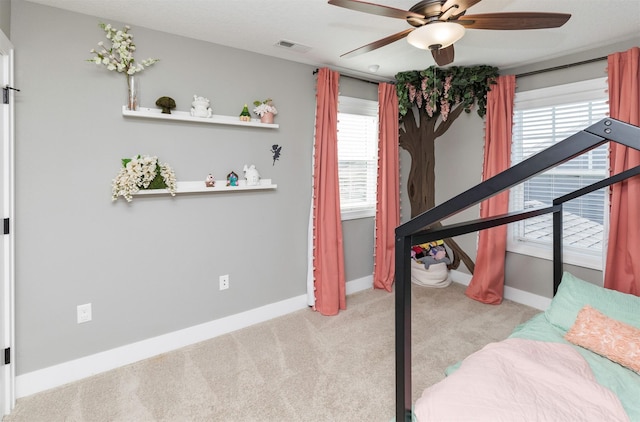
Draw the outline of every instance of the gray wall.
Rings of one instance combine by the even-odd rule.
[[[0,30],[8,37],[9,37],[11,25],[10,26],[11,8],[11,0],[0,0]]]
[[[484,123],[474,112],[461,116],[443,136],[436,141],[436,205],[480,182],[482,166],[484,129]],[[551,261],[513,253],[507,253],[505,276],[507,285],[521,290],[548,297],[552,297],[552,270]],[[606,76],[606,60],[593,63],[539,74],[517,79],[517,91],[523,91]],[[518,68],[501,70],[502,74],[518,74],[541,69],[545,69],[605,56],[617,51],[623,51],[640,44],[640,37],[634,39],[565,57]],[[602,284],[602,272],[565,264],[565,269],[586,280],[596,284]],[[456,239],[471,257],[475,258],[477,235],[466,235]],[[479,209],[476,205],[450,221],[458,221],[479,216]],[[406,185],[406,176],[408,172],[409,154],[402,150],[403,184]],[[403,187],[403,221],[407,220],[410,213],[405,185]],[[459,270],[468,272],[462,264]]]
[[[374,218],[361,218],[359,219],[347,220],[343,222],[343,238],[345,253],[345,276],[346,280],[353,280],[373,275],[373,262],[375,227]],[[364,82],[350,77],[342,77],[340,81],[340,95],[353,97],[376,101],[378,100],[378,85],[375,83]]]
[[[193,94],[209,96],[216,114],[237,115],[244,103],[271,96],[281,112],[275,117],[281,128],[273,130],[123,118],[120,111],[125,98],[125,78],[84,61],[103,35],[97,24],[103,19],[54,9],[19,0],[0,0],[1,26],[16,48],[16,85],[22,89],[16,97],[16,340],[18,375],[304,294],[306,289],[306,249],[315,95],[312,67],[136,27],[132,28],[140,58],[157,57],[162,61],[141,74],[142,105],[150,106],[162,94],[174,97],[180,110],[187,110]],[[210,171],[220,178],[233,169],[239,172],[245,163],[254,163],[263,175],[278,184],[278,190],[227,194],[197,194],[178,197],[137,197],[132,204],[110,201],[111,181],[119,169],[121,158],[139,154],[154,154],[173,166],[179,180],[202,180]],[[474,113],[462,116],[436,146],[436,199],[437,203],[479,182],[482,159],[483,123]],[[346,276],[349,281],[372,274],[373,218],[348,221],[344,223]],[[523,263],[508,257],[508,279],[519,288],[533,292],[537,264],[529,257]],[[343,78],[340,93],[375,100],[375,86]],[[93,322],[79,326],[74,319],[77,304],[93,303]],[[405,191],[407,166],[403,164],[403,222],[410,216]],[[273,166],[269,151],[272,144],[283,145],[282,158]],[[218,275],[230,273],[231,289],[218,292]],[[458,241],[475,258],[475,235]],[[555,85],[553,74],[544,74],[542,84]],[[478,215],[475,207],[460,219]],[[510,271],[519,271],[517,280],[509,276]],[[403,150],[401,161],[406,164],[407,154]]]
[[[435,203],[438,205],[456,195],[478,184],[481,180],[483,145],[483,120],[473,111],[472,113],[462,113],[445,134],[436,140],[435,147]],[[411,208],[407,192],[407,185],[411,159],[407,151],[400,149],[401,169],[401,214],[403,222],[409,221],[411,213]],[[475,261],[476,251],[476,234],[471,234],[455,237],[455,240],[470,257]],[[474,206],[444,221],[444,223],[453,223],[478,218],[479,214],[479,206]],[[469,274],[467,268],[462,263],[458,270]]]
[[[238,115],[244,103],[272,96],[278,109],[278,130],[126,118],[121,114],[126,88],[125,77],[85,61],[104,34],[97,24],[105,20],[17,0],[12,1],[10,38],[16,49],[15,80],[21,91],[16,97],[16,340],[18,375],[305,294],[307,233],[311,185],[311,157],[315,107],[315,80],[313,67],[137,27],[132,28],[139,58],[156,57],[162,61],[140,74],[142,106],[150,106],[164,94],[175,98],[179,110],[188,110],[193,94],[210,97],[215,114]],[[172,165],[179,180],[203,180],[209,172],[222,179],[232,169],[241,175],[242,165],[254,163],[264,178],[270,178],[279,186],[275,191],[135,197],[133,203],[111,202],[111,181],[118,172],[121,158],[139,154],[155,155]],[[373,219],[345,223],[347,280],[372,274]],[[76,305],[93,303],[93,322],[76,324]],[[281,159],[273,166],[270,150],[272,144],[283,146]],[[230,290],[218,291],[218,276],[230,274]],[[370,96],[370,86],[365,87],[363,97]],[[363,250],[361,241],[372,245]],[[354,85],[352,96],[360,90]]]
[[[548,280],[552,278],[553,271],[550,261],[513,253],[507,253],[505,275],[507,280],[506,284],[513,287],[548,297],[552,297],[552,285],[548,283],[540,283],[539,280]],[[517,91],[524,91],[597,78],[606,76],[607,60],[599,60],[592,63],[521,77],[517,81]],[[543,69],[548,69],[579,62],[605,57],[609,54],[620,51],[624,51],[634,46],[640,45],[640,36],[635,39],[616,43],[611,45],[544,62],[529,66],[502,70],[502,74],[520,74]],[[601,286],[603,282],[603,271],[595,270],[566,264],[564,269],[583,279]]]

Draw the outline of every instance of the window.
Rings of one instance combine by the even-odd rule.
[[[378,105],[376,101],[340,96],[338,110],[338,166],[341,210],[342,220],[375,216],[377,174],[378,126]]]
[[[608,110],[605,78],[517,93],[515,101],[512,154],[512,165],[517,163],[559,141],[606,117]],[[543,173],[512,189],[510,195],[510,209],[514,210],[551,205],[554,198],[591,184],[606,177],[608,169],[608,143]],[[605,206],[607,199],[605,188],[565,203],[563,207],[563,258],[565,262],[590,268],[601,269],[606,222]],[[550,259],[552,255],[552,214],[547,214],[510,225],[507,250],[514,252]]]

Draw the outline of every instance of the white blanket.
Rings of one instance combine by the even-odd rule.
[[[415,405],[415,411],[418,421],[509,421],[630,421],[616,395],[597,383],[587,363],[570,345],[514,338],[497,343],[493,343],[466,358],[458,370],[442,381],[426,389]]]

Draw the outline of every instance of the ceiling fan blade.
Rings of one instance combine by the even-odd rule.
[[[467,28],[474,29],[507,30],[518,30],[533,29],[554,28],[559,27],[568,21],[571,16],[570,14],[558,13],[522,12],[515,12],[511,13],[495,13],[472,15],[465,15],[455,22],[461,24]]]
[[[444,66],[449,64],[454,61],[454,45],[449,46],[444,48],[438,49],[432,49],[431,52],[433,57],[435,61],[438,66]]]
[[[347,58],[353,57],[361,54],[366,53],[387,45],[391,43],[406,37],[408,34],[414,30],[414,28],[411,28],[384,38],[371,43],[348,52],[341,55],[340,57]]]
[[[443,13],[439,19],[442,20],[446,20],[454,16],[458,16],[466,11],[470,7],[480,2],[482,0],[446,0],[441,9]]]
[[[403,19],[412,18],[424,19],[426,16],[413,12],[394,8],[387,6],[356,0],[329,0],[328,3],[332,5],[346,8],[351,10],[373,14],[381,16]]]

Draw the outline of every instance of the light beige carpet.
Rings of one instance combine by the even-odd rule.
[[[334,317],[325,317],[310,310],[303,310],[170,353],[51,390],[20,399],[11,415],[4,418],[4,422],[109,421],[388,421],[394,417],[395,402],[394,323],[394,295],[384,291],[368,290],[347,297],[347,310]],[[464,297],[464,286],[454,284],[444,289],[413,286],[413,395],[416,400],[424,388],[443,378],[443,369],[490,342],[504,339],[515,326],[537,313],[534,309],[508,301],[499,306],[485,305]]]

